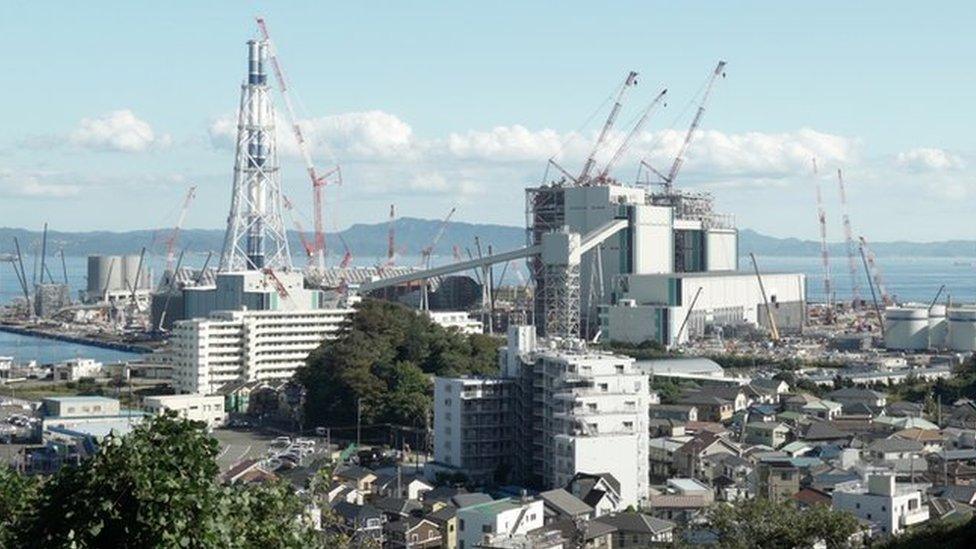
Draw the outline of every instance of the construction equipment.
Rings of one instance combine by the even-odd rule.
[[[264,18],[257,16],[256,21],[264,40],[268,45],[269,58],[286,108],[286,114],[312,185],[313,193],[314,241],[314,251],[318,268],[323,271],[325,267],[325,241],[323,215],[324,188],[331,177],[335,176],[337,184],[341,184],[341,170],[338,165],[324,174],[319,175],[313,161],[293,107],[286,78]]]
[[[596,156],[604,144],[609,133],[618,116],[623,104],[623,99],[627,91],[637,84],[637,79],[638,73],[631,71],[628,74],[624,82],[618,90],[614,104],[582,169],[578,177],[575,178],[577,185],[587,184],[589,179],[589,175],[596,163]]]
[[[771,305],[766,292],[754,253],[749,253],[752,262],[766,310],[767,318],[770,328],[771,339],[775,345],[780,342],[780,334],[772,310]]]
[[[282,300],[292,308],[295,308],[290,295],[287,289],[278,277],[273,269],[269,268],[266,268],[261,270],[267,277],[271,279],[273,285],[277,293]]]
[[[175,256],[174,251],[178,238],[186,217],[189,207],[195,196],[197,186],[191,186],[188,190],[183,201],[177,222],[166,241],[166,271],[171,273],[174,266]]]
[[[421,250],[421,261],[420,266],[425,269],[430,267],[431,257],[434,249],[441,239],[451,218],[456,210],[456,206],[452,208],[440,224],[430,244]],[[420,309],[424,311],[429,309],[428,282],[424,280],[421,287],[421,298]]]
[[[641,165],[656,174],[663,184],[665,195],[673,194],[673,185],[685,160],[685,156],[696,133],[706,110],[707,103],[710,97],[715,82],[719,76],[725,77],[724,69],[727,63],[720,60],[710,76],[703,95],[696,113],[667,175],[663,174],[654,168],[647,162],[642,160]]]
[[[864,246],[860,246],[860,252],[865,272],[866,273],[874,307],[877,317],[882,337],[883,339],[886,331],[884,317],[882,313],[880,305],[878,301],[871,275],[867,258]]]
[[[639,135],[656,106],[658,105],[667,93],[667,88],[659,93],[644,111],[638,121],[618,147],[597,178],[598,183],[605,183],[608,181],[610,172],[627,151],[635,138]]]
[[[681,336],[688,321],[692,313],[700,295],[703,290],[703,287],[699,286],[690,304],[687,312],[676,334],[674,340],[676,344],[679,341]]]
[[[306,236],[306,231],[300,221],[294,216],[295,212],[292,202],[284,193],[282,196],[282,203],[286,211],[289,212],[293,225],[298,235],[303,248],[306,254],[307,261],[309,267],[313,266],[315,261],[316,250],[314,242],[310,242]]]
[[[864,236],[859,236],[859,240],[860,248],[864,253],[869,270],[869,279],[873,281],[874,285],[880,295],[882,305],[887,306],[893,305],[894,301],[888,292],[885,285],[880,267],[878,264],[876,256],[869,246]]]
[[[391,204],[390,207],[387,242],[387,253],[385,262],[377,269],[380,274],[387,268],[394,265],[396,256],[395,239],[395,227],[396,215],[395,204]]]
[[[860,286],[855,257],[855,247],[848,208],[845,187],[841,169],[837,169],[837,173],[839,190],[842,209],[842,218],[849,271],[852,286],[851,291],[852,308],[856,309],[860,307],[861,301]]]
[[[832,287],[826,229],[826,216],[824,208],[816,158],[812,159],[814,177],[816,189],[817,211],[819,226],[821,257],[823,272],[823,282],[826,307],[826,323],[833,323],[833,304]]]

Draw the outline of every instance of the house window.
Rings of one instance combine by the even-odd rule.
[[[460,531],[464,531],[465,529],[465,521],[462,519],[460,519],[459,522],[459,527]]]
[[[909,510],[913,510],[918,508],[918,500],[914,499],[912,499],[908,501],[908,508]]]
[[[482,532],[485,533],[492,533],[492,526],[489,524],[487,524],[482,526]]]
[[[418,534],[414,533],[415,534],[411,534],[411,540],[412,542],[416,542],[419,541],[419,537]]]

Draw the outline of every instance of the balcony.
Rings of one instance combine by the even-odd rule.
[[[920,506],[919,508],[908,511],[899,517],[899,523],[901,527],[907,527],[927,521],[929,518],[929,509],[925,506]]]

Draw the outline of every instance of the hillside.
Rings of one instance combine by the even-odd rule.
[[[168,230],[136,230],[121,232],[96,231],[88,232],[69,232],[49,231],[49,249],[54,253],[63,248],[66,255],[137,253],[145,245],[158,252],[163,249]],[[447,227],[434,255],[449,255],[454,245],[460,246],[463,255],[466,246],[474,253],[474,238],[479,237],[484,247],[491,243],[496,251],[512,250],[525,244],[525,231],[522,227],[452,222]],[[976,241],[955,240],[936,242],[875,242],[870,245],[878,256],[976,258]],[[766,256],[816,256],[820,253],[818,241],[768,236],[743,228],[740,232],[740,253],[752,252]],[[339,233],[357,258],[386,256],[388,223],[356,224]],[[441,221],[405,217],[396,220],[396,245],[398,255],[417,256],[422,248],[430,244]],[[180,243],[190,252],[220,251],[224,231],[192,229],[181,232]],[[12,237],[20,238],[22,246],[39,245],[41,232],[0,227],[0,253],[13,251]],[[336,232],[327,235],[327,244],[332,254],[341,255],[342,245]],[[302,249],[297,233],[289,233],[293,254],[298,258]],[[830,243],[830,253],[844,255],[843,243]]]

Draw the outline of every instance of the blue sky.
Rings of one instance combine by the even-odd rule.
[[[191,183],[200,187],[186,226],[220,228],[226,216],[233,159],[226,122],[233,114],[245,66],[243,42],[255,34],[254,15],[264,14],[301,105],[300,114],[322,167],[336,157],[346,174],[344,187],[328,189],[327,227],[382,220],[391,201],[404,216],[441,217],[455,204],[459,220],[522,224],[524,185],[540,182],[547,158],[557,152],[566,166],[576,170],[605,112],[584,124],[631,68],[643,74],[617,126],[622,130],[661,86],[669,87],[669,107],[658,112],[615,174],[632,181],[639,157],[665,164],[692,115],[689,103],[718,59],[728,60],[727,78],[719,83],[678,185],[714,193],[720,209],[735,213],[740,225],[778,236],[817,237],[811,156],[818,155],[825,174],[844,167],[855,230],[872,240],[976,238],[976,147],[973,140],[972,71],[974,4],[899,2],[692,2],[277,2],[72,3],[14,1],[0,6],[0,71],[4,76],[4,122],[0,127],[0,225],[38,227],[46,220],[62,230],[147,228],[175,222],[177,204]],[[284,185],[299,209],[308,210],[309,190],[288,135],[282,135]],[[832,240],[841,236],[835,179],[822,176]]]

